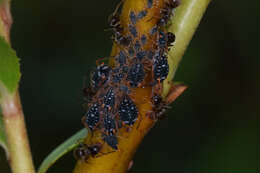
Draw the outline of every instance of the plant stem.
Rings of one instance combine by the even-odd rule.
[[[26,128],[24,121],[24,117],[20,100],[19,94],[18,92],[13,96],[3,96],[1,106],[5,128],[5,129],[7,140],[9,156],[8,160],[13,173],[35,173],[33,164],[27,135]]]
[[[13,173],[34,173],[35,171],[33,163],[29,144],[27,134],[23,111],[22,112],[22,107],[21,103],[18,88],[15,93],[9,93],[4,87],[0,86],[1,100],[0,104],[3,116],[3,119],[7,141],[7,146],[9,155],[8,159],[11,169]],[[3,36],[10,45],[10,30],[12,23],[12,17],[10,11],[10,0],[2,0],[0,3],[0,36]]]
[[[155,122],[151,118],[147,117],[147,112],[151,111],[152,107],[149,100],[145,99],[151,97],[152,89],[148,87],[146,88],[139,88],[134,92],[135,94],[134,99],[139,110],[139,119],[129,132],[120,131],[120,135],[122,135],[122,139],[119,139],[119,150],[115,152],[95,158],[95,157],[90,158],[87,163],[81,160],[78,161],[74,171],[74,173],[98,173],[105,172],[122,173],[126,172],[131,165],[131,161],[139,145],[145,136],[153,126]],[[164,83],[164,95],[167,95],[173,78],[180,61],[188,44],[189,43],[210,0],[182,0],[180,7],[179,6],[173,19],[173,25],[167,29],[175,34],[177,39],[174,46],[169,54],[170,73],[166,83]],[[123,26],[127,27],[129,23],[129,15],[130,11],[140,11],[146,7],[147,0],[128,0],[125,1],[122,9],[121,20]],[[154,25],[153,20],[146,20],[142,24],[141,21],[137,27],[140,35],[144,33],[147,34]],[[159,15],[159,10],[164,2],[163,0],[156,0],[157,6],[152,10],[148,12],[149,16],[147,18]],[[112,50],[112,55],[115,55],[119,48],[115,45]],[[94,144],[96,142],[92,139],[91,139]],[[88,137],[85,141],[88,142]]]
[[[177,8],[175,16],[173,18],[172,23],[169,27],[168,30],[176,35],[176,40],[168,55],[168,60],[170,68],[169,73],[167,78],[164,82],[164,90],[163,95],[166,96],[171,86],[170,84],[173,79],[177,69],[186,49],[194,34],[198,26],[203,15],[206,10],[208,5],[211,0],[181,0],[181,5]]]

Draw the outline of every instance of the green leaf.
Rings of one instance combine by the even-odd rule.
[[[48,155],[44,160],[40,166],[37,172],[38,173],[44,173],[60,158],[64,155],[72,150],[79,145],[82,141],[87,135],[87,131],[85,128],[79,131],[64,142],[61,144]]]
[[[6,153],[7,157],[8,157],[7,143],[4,129],[3,121],[2,117],[1,108],[0,111],[0,146],[2,146]]]
[[[19,82],[21,76],[20,71],[19,60],[17,57],[15,52],[5,40],[3,37],[0,37],[0,96],[6,94],[13,94],[16,90],[18,86],[18,82]],[[9,93],[4,93],[7,92]]]

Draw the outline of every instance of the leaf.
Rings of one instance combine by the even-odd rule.
[[[0,146],[2,146],[6,153],[7,158],[8,156],[7,143],[4,129],[2,116],[1,109],[0,110]]]
[[[18,86],[18,82],[19,82],[21,76],[20,71],[19,60],[17,57],[15,52],[5,40],[3,37],[0,37],[0,96],[6,94],[5,92],[8,92],[8,94],[12,94],[15,92]]]
[[[79,131],[64,142],[61,144],[48,155],[44,160],[40,166],[37,172],[38,173],[44,173],[60,158],[64,155],[72,150],[79,145],[80,141],[81,143],[84,138],[85,138],[87,134],[87,130],[85,128]]]

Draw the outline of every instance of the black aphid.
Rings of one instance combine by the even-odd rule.
[[[93,89],[95,90],[103,84],[108,80],[109,74],[111,70],[112,69],[108,66],[104,64],[102,64],[98,66],[96,70],[92,73],[91,84]]]
[[[131,36],[123,37],[125,36],[120,36],[120,38],[119,36],[117,40],[116,40],[120,45],[128,47],[132,40]]]
[[[165,48],[167,45],[167,35],[162,31],[159,32],[158,44],[159,48]]]
[[[135,26],[130,24],[129,26],[129,30],[131,34],[135,37],[137,37],[137,33],[138,35],[137,30]]]
[[[122,71],[123,73],[127,73],[128,71],[128,66],[123,66]]]
[[[153,68],[153,72],[155,80],[160,80],[160,82],[161,82],[166,79],[167,75],[168,77],[169,67],[167,57],[164,55],[160,56],[156,56],[154,62]]]
[[[124,73],[115,73],[117,74],[113,74],[112,77],[113,82],[118,83],[123,79],[124,75]]]
[[[141,45],[139,41],[140,40],[137,40],[134,45],[135,52],[139,51],[141,49]]]
[[[175,35],[173,33],[169,32],[167,34],[167,45],[168,47],[172,46],[172,44],[175,40]]]
[[[103,103],[105,107],[106,108],[110,110],[110,109],[114,107],[115,101],[115,94],[113,88],[111,87],[108,91],[104,97],[104,102]]]
[[[136,55],[137,59],[141,60],[145,57],[147,52],[145,51],[139,51],[139,53],[138,51]]]
[[[147,0],[147,8],[151,8],[153,4],[153,0]]]
[[[152,98],[152,102],[154,106],[159,106],[160,105],[162,101],[162,97],[159,95],[154,95]]]
[[[120,24],[120,19],[119,15],[113,15],[109,23],[109,26],[113,29],[120,27],[121,27]]]
[[[82,160],[87,161],[87,160],[90,156],[94,157],[100,152],[102,145],[99,143],[89,146],[83,143],[82,143],[74,150],[74,154],[73,152],[75,158],[78,159]]]
[[[108,135],[104,134],[103,139],[109,146],[116,150],[118,149],[118,145],[117,147],[118,144],[118,141],[115,135]]]
[[[153,59],[154,55],[154,52],[150,50],[147,52],[147,56],[149,59]]]
[[[121,103],[120,102],[119,111],[118,109],[120,120],[122,120],[124,124],[131,125],[133,125],[137,119],[138,117],[138,111],[136,106],[129,96],[126,95],[123,99]]]
[[[89,109],[85,116],[83,118],[84,123],[86,123],[87,127],[92,131],[96,128],[100,120],[99,105],[96,103],[92,105]]]
[[[122,65],[126,64],[126,56],[124,52],[122,51],[120,51],[118,56],[117,57],[117,61],[119,62],[120,66],[124,66]]]
[[[140,84],[143,81],[145,74],[143,66],[141,63],[137,63],[133,65],[132,65],[128,72],[127,76],[127,80],[129,81],[131,86],[133,87],[137,87],[139,83]]]
[[[174,13],[174,9],[178,6],[179,6],[180,2],[180,0],[168,0],[170,1],[166,2],[166,4],[165,8],[161,9],[161,11],[160,12],[162,17],[158,20],[157,25],[160,26],[165,26],[168,22],[170,18]]]
[[[136,18],[136,14],[132,11],[131,11],[129,16],[131,23],[135,25],[137,20]]]
[[[143,10],[139,12],[137,16],[138,20],[142,19],[143,18],[147,15],[147,11],[145,10]]]
[[[131,93],[130,89],[126,86],[124,85],[122,85],[118,88],[126,94],[130,94]]]
[[[128,52],[129,56],[132,57],[133,57],[135,52],[133,47],[129,47]]]
[[[145,45],[147,40],[147,37],[144,35],[141,36],[141,41],[142,45]]]
[[[150,114],[150,117],[153,119],[157,119],[155,120],[162,119],[165,117],[164,114],[169,107],[166,103],[161,96],[156,94],[156,96],[155,94],[152,98],[153,108],[153,113]]]
[[[156,27],[158,26],[153,26],[155,27],[152,27],[150,31],[150,35],[154,35],[156,33],[158,28]]]
[[[105,133],[108,135],[113,135],[116,131],[116,122],[115,120],[110,113],[106,113],[105,117],[104,118],[104,122],[103,122]]]

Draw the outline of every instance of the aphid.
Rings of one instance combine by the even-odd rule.
[[[142,45],[145,45],[147,40],[147,37],[144,35],[141,36],[141,41]]]
[[[153,4],[153,0],[147,0],[147,8],[151,8]]]
[[[120,29],[120,31],[124,29],[122,28],[120,23],[120,19],[119,15],[115,14],[116,15],[113,15],[109,23],[109,26],[114,30],[115,30],[119,31]]]
[[[129,47],[128,49],[128,53],[130,57],[133,57],[135,52],[133,47]]]
[[[149,35],[154,35],[157,31],[158,27],[157,29],[157,25],[153,27],[152,27],[149,33],[151,34]]]
[[[145,10],[143,10],[139,12],[137,16],[137,19],[140,20],[146,16],[147,15],[147,11]]]
[[[141,45],[139,41],[140,40],[137,40],[134,45],[135,52],[139,51],[141,49]]]
[[[168,47],[172,46],[172,44],[175,40],[175,35],[173,33],[169,32],[165,33],[162,31],[160,31],[158,35],[158,39],[157,37],[158,41],[157,44],[160,49],[166,49],[166,51]]]
[[[118,141],[116,136],[114,135],[108,135],[104,134],[103,136],[103,140],[111,147],[116,150],[118,150],[118,146],[116,145],[118,145]]]
[[[96,70],[92,73],[91,84],[93,89],[95,90],[102,85],[108,80],[109,74],[111,70],[112,69],[108,66],[104,64],[100,64],[102,65],[97,66]]]
[[[102,147],[103,146],[99,143],[89,146],[87,144],[81,143],[74,151],[73,153],[75,158],[81,160],[87,161],[90,156],[95,157],[100,151]]]
[[[125,95],[125,96],[119,106],[119,111],[118,109],[120,120],[122,120],[124,124],[129,125],[130,125],[130,126],[134,124],[138,117],[138,111],[136,106],[129,96]]]
[[[133,87],[136,87],[143,81],[145,74],[143,65],[140,63],[135,63],[137,64],[133,64],[130,68],[127,75],[127,80],[131,83],[129,84]]]
[[[121,25],[120,21],[120,17],[118,13],[118,11],[120,7],[123,2],[123,1],[124,0],[120,1],[116,7],[114,12],[113,13],[111,19],[109,21],[109,25],[112,29],[114,32],[114,33],[119,32],[121,33],[123,31],[123,27]]]
[[[168,105],[171,103],[187,89],[187,88],[188,87],[183,84],[175,84],[177,85],[172,85],[172,86],[168,94],[164,100],[163,100],[161,96],[157,94],[154,95],[151,99],[153,106],[153,111],[147,114],[153,119],[160,119],[164,118],[164,114],[169,107]]]
[[[167,35],[162,31],[160,31],[158,37],[158,47],[161,48],[165,48],[167,45]]]
[[[151,99],[153,106],[152,112],[148,113],[148,114],[150,118],[155,120],[162,119],[165,112],[169,107],[165,101],[163,101],[162,97],[159,95],[155,94]]]
[[[127,73],[128,71],[128,66],[123,66],[122,71],[123,73]]]
[[[153,71],[154,76],[155,80],[159,80],[161,82],[166,79],[167,75],[168,77],[169,67],[167,57],[165,55],[159,56],[157,55],[154,60]]]
[[[84,125],[85,123],[87,127],[92,131],[96,128],[100,120],[100,116],[99,105],[100,104],[94,103],[89,109],[85,116],[83,118],[83,120],[82,118]]]
[[[119,54],[116,59],[120,65],[120,66],[124,66],[122,65],[126,64],[126,56],[124,52],[122,51],[120,51]]]
[[[113,108],[115,103],[115,94],[113,88],[111,87],[108,91],[104,97],[103,106],[107,109],[109,110]]]
[[[118,83],[123,79],[124,75],[124,73],[116,73],[118,74],[114,74],[112,75],[112,79],[114,83]]]
[[[160,13],[162,17],[158,20],[157,25],[160,26],[165,26],[168,22],[170,18],[173,14],[174,11],[173,11],[178,5],[179,7],[180,1],[181,0],[168,0],[170,1],[166,2],[165,8],[162,8],[160,11]]]
[[[180,0],[169,0],[168,4],[170,4],[168,6],[172,9],[173,9],[179,6],[180,4]]]
[[[167,34],[167,45],[168,47],[172,46],[172,44],[175,40],[175,35],[173,33],[169,32],[167,32],[166,36]]]
[[[135,14],[132,10],[129,15],[129,16],[131,23],[135,25],[137,20],[137,19]]]
[[[103,122],[105,134],[110,135],[111,135],[115,134],[116,130],[116,122],[115,120],[110,113],[106,113],[104,117],[104,122]]]
[[[154,52],[150,50],[147,52],[147,57],[152,60],[154,56]]]
[[[137,37],[137,33],[138,34],[135,26],[134,26],[130,24],[129,26],[129,30],[131,34],[135,37]]]
[[[139,51],[138,53],[137,51],[136,58],[139,59],[141,61],[146,55],[147,52],[145,51]]]
[[[131,92],[127,86],[123,85],[122,85],[118,88],[126,94],[130,94]]]
[[[123,37],[125,36],[119,35],[120,36],[116,37],[115,41],[121,45],[124,46],[128,47],[132,40],[131,36]]]

